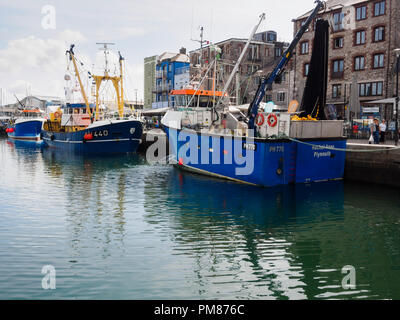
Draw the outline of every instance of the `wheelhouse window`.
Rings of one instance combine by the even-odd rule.
[[[378,53],[380,54],[374,54],[373,59],[373,68],[375,69],[379,68],[383,68],[384,66],[384,54],[382,53]]]
[[[374,4],[374,16],[380,16],[385,14],[385,7],[386,1],[379,1]]]
[[[355,35],[355,44],[357,45],[361,45],[366,43],[366,31],[364,30],[359,30],[361,31],[357,31]]]
[[[386,40],[385,39],[385,28],[384,26],[381,26],[374,28],[374,42],[378,42]]]
[[[357,21],[366,19],[367,17],[367,6],[365,5],[363,6],[357,7],[356,10],[356,19]]]
[[[365,68],[365,57],[363,56],[357,56],[359,57],[355,57],[354,62],[354,70],[357,71],[364,70]]]

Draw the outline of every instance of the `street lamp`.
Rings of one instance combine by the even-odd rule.
[[[400,55],[400,48],[394,50],[397,59],[396,60],[396,106],[395,131],[396,129],[395,136],[395,145],[398,146],[399,140],[399,129],[398,124],[399,102],[399,75]]]

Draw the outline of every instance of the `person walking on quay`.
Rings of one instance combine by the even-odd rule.
[[[381,124],[379,125],[380,131],[380,142],[385,143],[386,133],[387,126],[385,120],[382,120]]]
[[[373,122],[370,127],[371,135],[371,136],[373,139],[374,144],[379,144],[380,136],[380,131],[379,120],[375,118]],[[370,141],[371,143],[371,138]]]

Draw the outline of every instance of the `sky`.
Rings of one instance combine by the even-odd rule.
[[[214,0],[195,1],[191,0],[95,0],[44,1],[40,0],[0,0],[0,86],[3,90],[3,103],[16,103],[14,94],[21,98],[27,94],[64,97],[64,75],[71,72],[65,53],[71,43],[75,44],[75,54],[84,65],[81,70],[100,71],[104,60],[96,42],[111,42],[116,44],[111,47],[114,53],[111,57],[112,70],[117,61],[117,51],[121,52],[125,59],[126,76],[124,85],[126,98],[133,101],[143,99],[144,76],[144,58],[166,52],[179,52],[180,47],[185,47],[188,51],[196,49],[200,44],[192,39],[199,39],[200,26],[204,26],[204,39],[213,42],[218,42],[232,37],[247,38],[253,28],[259,21],[260,13],[266,13],[266,18],[257,31],[274,30],[278,33],[278,40],[291,42],[293,34],[293,24],[291,20],[314,8],[314,0],[288,0],[284,1],[268,0],[232,0],[228,1]]]

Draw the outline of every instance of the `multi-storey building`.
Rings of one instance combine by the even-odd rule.
[[[156,101],[156,94],[154,93],[156,85],[156,67],[158,59],[157,55],[154,56],[145,58],[144,59],[144,108],[147,109],[152,108],[152,104]]]
[[[283,52],[287,48],[287,44],[282,42],[277,42],[277,34],[273,31],[266,31],[255,35],[240,66],[237,74],[228,89],[228,93],[234,103],[241,104],[250,103],[254,96],[259,84],[260,76],[268,74],[272,69],[281,57]],[[212,90],[215,82],[215,90],[222,90],[226,82],[242,52],[247,41],[246,39],[231,38],[223,41],[194,50],[189,53],[192,67],[191,70],[191,79],[200,83],[206,72],[218,53],[216,49],[220,50],[217,71],[215,78],[212,70],[210,70],[202,85],[202,89]],[[289,99],[289,85],[290,78],[286,73],[281,84],[273,86],[273,90],[267,92],[265,100],[274,102],[274,103],[283,107],[287,107]]]
[[[370,106],[365,103],[393,97],[395,93],[395,56],[394,49],[400,47],[399,35],[400,29],[400,1],[396,0],[328,0],[326,4],[326,10],[317,17],[330,21],[330,30],[327,103],[336,105],[338,114],[345,118],[347,113],[344,108],[349,103],[351,91],[355,83],[361,106],[360,110],[361,116],[365,106]],[[302,97],[302,93],[308,72],[314,36],[315,20],[297,46],[293,61],[295,73],[294,77],[293,96],[300,101]],[[392,115],[392,105],[378,105],[380,109],[382,118],[390,119]],[[311,12],[309,12],[294,20],[294,34],[298,31]]]
[[[171,106],[173,102],[173,98],[170,99],[169,94],[171,90],[183,88],[189,84],[189,72],[190,60],[186,53],[186,49],[182,48],[179,53],[169,53],[167,52],[160,55],[156,67],[156,85],[154,91],[156,97],[156,101],[152,105],[153,108],[162,108]]]

